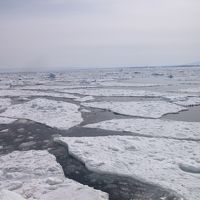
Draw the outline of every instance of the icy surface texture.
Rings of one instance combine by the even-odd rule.
[[[74,200],[107,200],[108,198],[107,194],[101,192],[80,184],[72,180],[65,178],[61,167],[56,161],[55,157],[46,151],[28,151],[22,152],[17,151],[0,157],[0,197],[3,196],[3,200],[21,200],[25,199],[34,200],[57,200],[55,199],[63,200],[67,199]]]
[[[199,172],[200,166],[200,160],[199,156],[200,152],[200,142],[191,141],[157,138],[151,138],[127,136],[108,136],[106,137],[71,138],[59,138],[60,142],[68,144],[69,150],[70,153],[84,162],[89,169],[101,172],[121,174],[122,175],[127,175],[136,178],[145,182],[156,184],[166,188],[174,190],[175,192],[189,200],[199,200],[200,192],[200,183],[199,185],[200,176]],[[182,168],[189,168],[188,172]]]
[[[0,98],[0,111],[7,108],[7,107],[11,105],[11,99],[7,98]]]
[[[1,116],[19,118],[23,118],[32,120],[37,122],[46,124],[46,125],[60,129],[67,129],[77,125],[82,122],[82,119],[81,114],[78,110],[79,106],[75,105],[75,104],[59,101],[50,100],[41,98],[38,98],[22,104],[13,105],[8,108],[5,112],[1,113]]]

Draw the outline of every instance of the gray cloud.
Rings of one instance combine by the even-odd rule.
[[[96,67],[150,65],[158,65],[188,63],[199,59],[200,45],[200,28],[199,24],[200,14],[200,1],[196,0],[150,0],[127,0],[123,1],[117,0],[31,0],[5,0],[0,0],[0,67],[17,68],[30,68],[41,67],[53,69],[55,68],[82,67]]]

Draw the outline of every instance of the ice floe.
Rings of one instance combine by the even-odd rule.
[[[106,137],[64,138],[56,138],[57,141],[68,145],[70,154],[83,161],[88,169],[100,172],[125,175],[150,183],[162,186],[164,188],[173,190],[185,199],[190,200],[199,200],[200,192],[200,174],[198,173],[200,168],[200,143],[195,141],[178,140],[158,138],[151,138],[128,136],[108,136]],[[184,170],[182,166],[187,166],[189,165],[189,173]],[[195,169],[195,171],[190,169]]]
[[[123,132],[124,131],[130,132],[143,135],[145,136],[162,137],[172,138],[183,139],[187,139],[200,140],[200,123],[198,122],[192,122],[172,121],[156,119],[114,119],[112,120],[104,121],[97,123],[87,125],[84,127],[93,128],[98,128],[108,130]]]
[[[63,200],[67,199],[74,200],[107,200],[108,196],[107,194],[84,185],[78,183],[72,180],[65,178],[62,168],[56,161],[55,157],[46,151],[16,151],[9,154],[0,157],[0,200],[22,200],[26,199],[33,200],[57,200],[55,199]]]
[[[168,102],[160,101],[144,101],[142,102],[96,102],[86,103],[82,103],[83,106],[97,108],[102,109],[109,110],[113,112],[125,115],[142,117],[157,118],[158,118],[165,114],[170,113],[176,113],[187,109],[185,108]]]
[[[83,97],[79,97],[78,99],[78,96],[75,100],[75,101],[84,102],[94,100],[94,97],[92,96],[87,96]]]
[[[22,196],[14,192],[4,189],[0,191],[0,200],[25,200]]]
[[[200,105],[200,97],[189,97],[186,99],[176,101],[172,102],[175,103],[179,105],[186,106],[195,106]]]
[[[38,98],[22,104],[13,105],[8,108],[5,112],[1,113],[1,116],[7,117],[20,118],[29,119],[37,122],[46,124],[46,125],[60,129],[67,129],[77,125],[82,122],[82,119],[81,114],[78,110],[79,108],[80,107],[74,104],[60,101],[50,100],[42,98]]]
[[[7,107],[11,105],[11,99],[7,98],[0,98],[0,111],[7,108]]]

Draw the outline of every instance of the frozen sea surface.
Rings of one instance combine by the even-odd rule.
[[[66,174],[73,174],[72,178],[76,177],[77,181],[94,186],[110,194],[112,200],[121,200],[138,199],[142,200],[157,199],[162,199],[172,200],[176,199],[168,194],[165,190],[170,189],[190,200],[196,200],[200,193],[198,184],[199,178],[199,124],[193,121],[199,121],[200,87],[200,67],[158,67],[107,69],[73,70],[65,72],[54,72],[54,78],[50,78],[51,73],[4,73],[0,74],[0,101],[0,151],[5,156],[12,155],[13,150],[48,150],[55,147],[52,139],[53,135],[76,136],[76,143],[74,138],[65,138],[75,156],[83,161],[94,170],[100,171],[104,169],[104,174],[100,175],[85,169],[84,163],[78,161],[73,157],[63,155],[64,162],[62,166]],[[64,196],[71,199],[66,190],[60,187],[54,190],[55,186],[50,185],[51,191],[43,195],[41,200],[57,199],[57,194],[61,200]],[[3,187],[0,195],[9,198],[19,198],[15,190],[10,191]],[[17,177],[20,173],[11,167],[13,173],[8,174],[8,181]],[[80,198],[85,195],[80,191],[71,192],[72,196],[76,195]],[[102,109],[87,107],[93,104],[101,105]],[[148,188],[141,180],[154,183]],[[85,128],[86,123],[91,125],[97,128]],[[45,155],[42,160],[48,164],[48,159]],[[117,176],[120,173],[125,173],[128,177]],[[162,190],[158,189],[154,184],[162,185]],[[30,156],[29,162],[34,162],[34,156]],[[11,156],[10,160],[15,164],[15,159]],[[73,187],[73,181],[69,183],[69,188]],[[87,194],[94,189],[88,188]],[[29,178],[35,176],[33,171]],[[34,187],[37,191],[38,182]],[[108,176],[109,172],[116,173]],[[148,118],[161,118],[159,119],[146,119]],[[111,134],[114,137],[106,137]],[[139,181],[130,177],[136,177]],[[19,187],[18,183],[13,187]],[[168,114],[172,112],[178,114]],[[30,189],[34,193],[35,189]],[[102,137],[96,138],[97,135]]]
[[[125,136],[108,136],[106,137],[73,138],[58,138],[59,141],[68,144],[69,151],[71,154],[85,163],[88,169],[100,172],[114,173],[133,177],[142,181],[159,185],[165,188],[172,189],[181,196],[189,200],[199,200],[200,187],[199,183],[200,163],[199,157],[200,151],[200,147],[199,142],[193,141],[181,141],[169,139],[135,137]]]

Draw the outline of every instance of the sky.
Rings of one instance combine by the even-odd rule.
[[[174,65],[192,63],[200,60],[200,0],[0,0],[0,70],[51,70],[75,68],[116,67],[148,66],[157,65]]]

